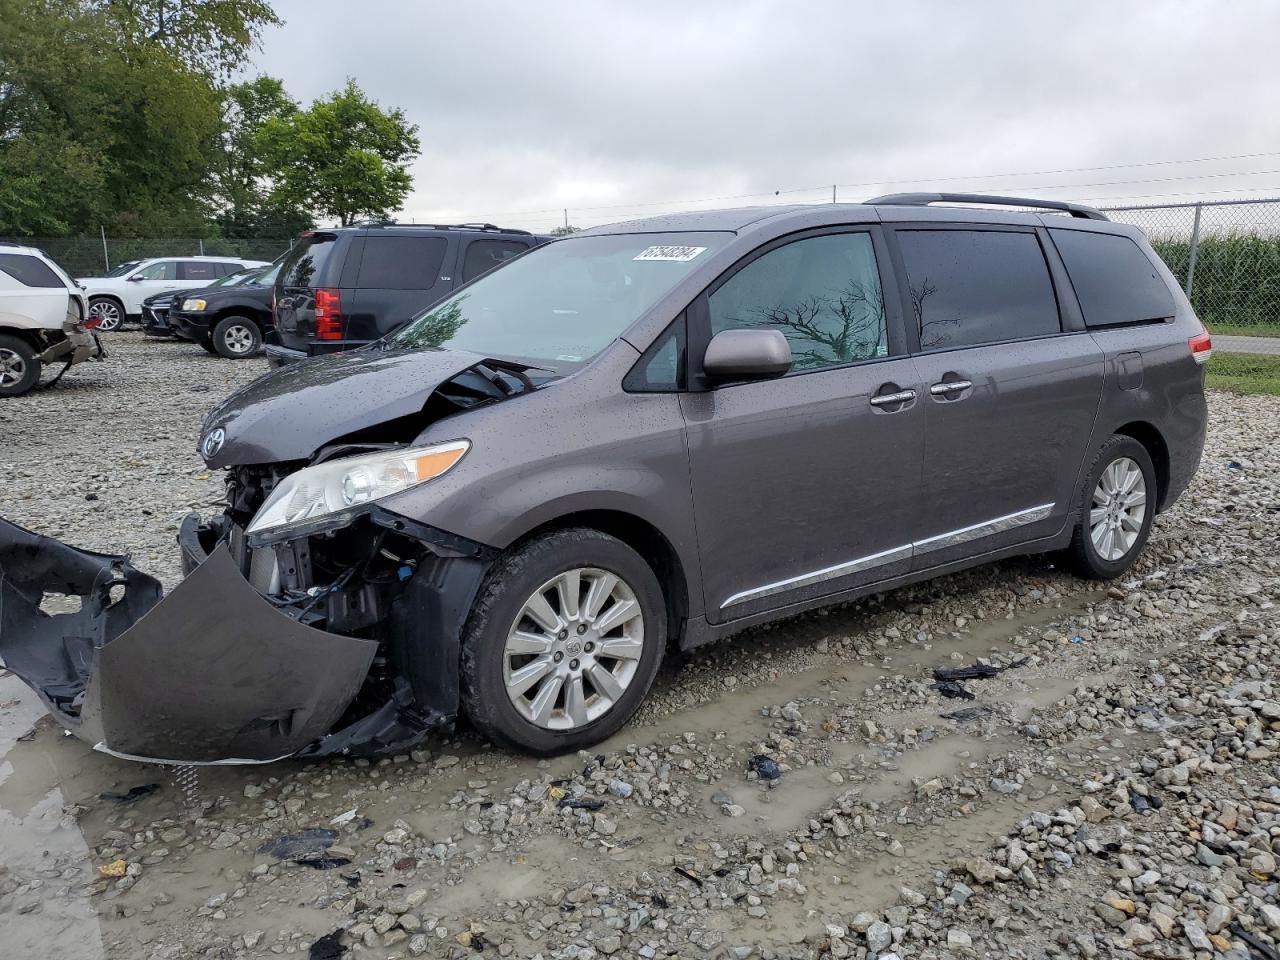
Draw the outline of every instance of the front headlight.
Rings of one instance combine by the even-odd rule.
[[[334,521],[344,522],[364,505],[442,475],[454,466],[470,448],[470,441],[458,440],[429,446],[394,450],[338,459],[299,470],[279,483],[247,527],[246,534],[259,534],[279,528],[311,527],[313,521],[330,520],[317,525],[327,527]]]
[[[205,310],[207,302],[203,299],[195,298],[184,300],[182,304],[182,310],[186,311],[197,312]]]

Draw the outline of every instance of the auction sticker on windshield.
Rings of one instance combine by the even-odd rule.
[[[634,257],[634,261],[656,261],[685,262],[690,261],[706,250],[707,247],[670,245],[655,245],[647,248]]]

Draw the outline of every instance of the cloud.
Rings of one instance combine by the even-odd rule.
[[[897,189],[1017,190],[1032,195],[1095,199],[1280,186],[1280,169],[1280,134],[1269,120],[1280,93],[1272,40],[1280,33],[1280,4],[1196,2],[902,2],[878,5],[838,2],[505,2],[444,4],[383,0],[354,7],[340,0],[277,0],[286,24],[268,34],[254,67],[283,79],[293,94],[307,101],[335,88],[350,74],[380,103],[401,107],[421,129],[423,152],[403,218],[424,221],[486,220],[541,230],[559,223],[567,206],[570,220],[581,226],[685,207],[738,205],[779,200],[829,200],[832,182],[849,201]],[[960,180],[939,178],[1271,152],[1276,156],[1196,164]]]

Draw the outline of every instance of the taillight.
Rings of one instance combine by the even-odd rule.
[[[83,321],[81,325],[85,329],[93,329],[99,326],[101,319],[98,315],[92,315]]]
[[[1206,332],[1202,332],[1200,335],[1190,338],[1188,342],[1193,358],[1200,364],[1206,363],[1210,358],[1212,351],[1212,345],[1210,335]]]
[[[315,324],[315,337],[319,340],[340,340],[342,336],[340,293],[337,289],[321,288],[315,291],[315,304],[314,308]]]

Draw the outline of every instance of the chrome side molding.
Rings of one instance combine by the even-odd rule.
[[[734,594],[722,602],[720,609],[830,580],[908,559],[915,556],[959,545],[977,539],[994,535],[1049,518],[1056,503],[1048,503],[1029,508],[966,527],[862,557]]]

